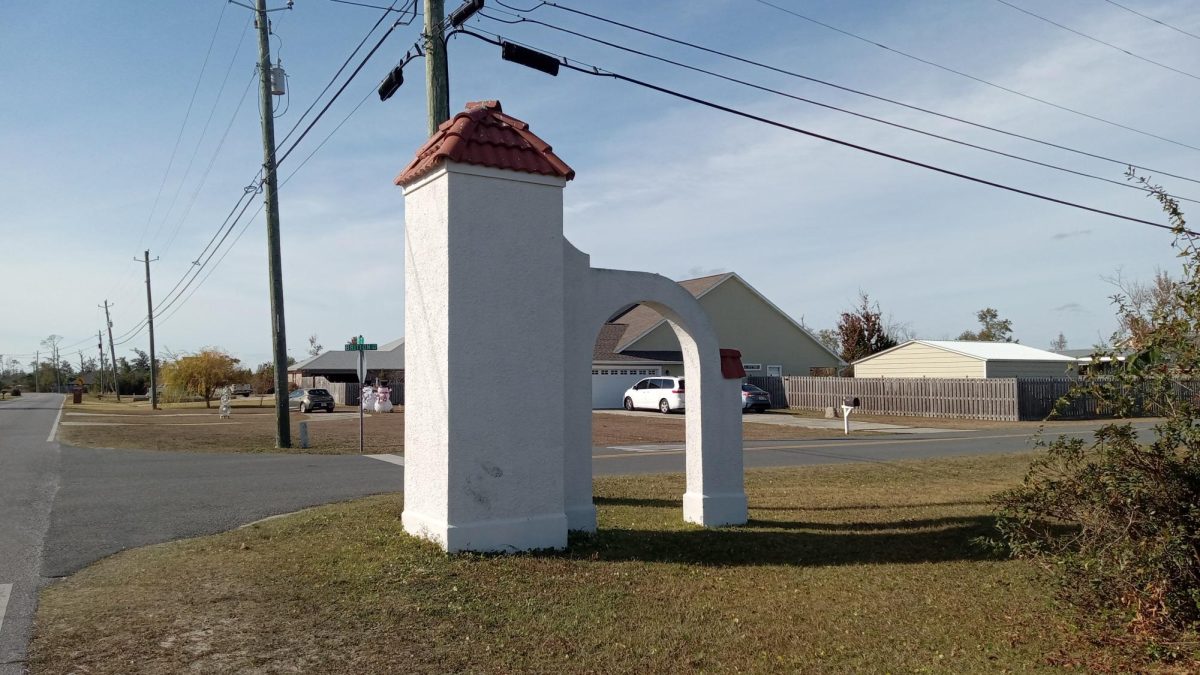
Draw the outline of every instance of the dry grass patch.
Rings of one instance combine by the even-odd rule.
[[[261,405],[257,397],[243,398],[234,398],[230,419],[220,420],[218,407],[205,408],[203,403],[164,404],[161,410],[152,410],[147,402],[124,402],[88,400],[82,405],[69,405],[65,407],[59,434],[59,441],[80,447],[91,447],[205,452],[281,452],[275,446],[275,420],[273,402],[268,396]],[[293,447],[282,452],[322,454],[350,454],[358,452],[358,419],[355,407],[342,407],[333,415],[322,413],[302,414],[293,410],[290,416]],[[368,415],[364,421],[364,448],[366,453],[398,453],[403,451],[404,417],[402,412]],[[308,422],[310,445],[308,449],[299,449],[299,424],[302,420]]]
[[[233,532],[119,554],[43,590],[30,662],[34,673],[215,672],[604,672],[669,673],[689,671],[814,672],[998,672],[1054,670],[1047,659],[1075,641],[1027,564],[993,557],[971,541],[993,531],[987,496],[1021,480],[1029,455],[752,471],[747,476],[752,521],[745,527],[705,530],[681,523],[679,498],[684,486],[680,475],[607,478],[595,482],[602,530],[596,535],[573,537],[570,552],[505,556],[449,555],[402,532],[398,494],[327,506]]]
[[[139,402],[86,399],[82,405],[67,404],[58,436],[62,442],[79,447],[208,452],[281,452],[275,448],[275,423],[273,403],[269,397],[260,405],[258,397],[233,399],[232,419],[222,420],[217,407],[205,408],[203,403],[164,404],[161,410],[152,410],[147,402]],[[296,447],[282,451],[321,454],[352,454],[358,452],[358,429],[357,408],[342,406],[332,416],[322,412],[303,415],[293,410],[291,417],[292,437]],[[685,441],[684,415],[654,416],[632,416],[598,413],[593,415],[593,443],[598,446],[638,443],[674,443]],[[368,415],[364,421],[365,437],[364,449],[368,453],[403,453],[404,433],[403,406],[392,413]],[[747,423],[743,435],[748,440],[794,440],[835,437],[841,432]],[[309,421],[310,448],[299,449],[299,425],[300,421]]]

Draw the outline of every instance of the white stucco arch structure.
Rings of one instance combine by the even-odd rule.
[[[743,482],[740,376],[723,378],[717,337],[701,305],[678,284],[658,274],[590,268],[590,259],[563,238],[563,187],[575,175],[525,123],[504,114],[496,101],[473,104],[442,126],[395,181],[405,189],[405,386],[436,395],[407,397],[405,413],[405,504],[402,518],[406,531],[437,542],[448,551],[512,551],[566,547],[568,530],[596,530],[596,512],[592,501],[591,360],[599,329],[614,312],[633,303],[646,303],[667,318],[679,338],[688,379],[686,399],[686,491],[683,497],[684,520],[709,527],[745,523],[747,511]]]
[[[569,529],[591,531],[597,526],[592,496],[591,366],[593,347],[601,327],[617,311],[634,303],[645,303],[667,319],[679,341],[688,378],[686,417],[686,466],[687,488],[683,498],[684,520],[702,525],[715,526],[746,523],[747,505],[743,483],[743,451],[739,380],[722,377],[719,344],[708,316],[695,298],[677,283],[656,273],[590,268],[590,258],[564,239],[564,272],[571,297],[565,308],[566,329],[565,416],[564,498]]]

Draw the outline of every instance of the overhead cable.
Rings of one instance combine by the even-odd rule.
[[[1066,112],[1134,133],[1193,150],[1200,151],[1200,147],[1114,121],[1032,95],[935,62],[883,44],[781,6],[767,0],[753,0],[761,4],[846,36],[924,64],[1017,96]]]
[[[1065,25],[1012,3],[1007,0],[995,0],[997,2],[1029,16],[1091,41],[1102,45],[1125,54],[1133,58],[1158,67],[1200,81],[1200,76],[1138,54]]]
[[[1034,192],[897,155],[798,127],[635,78],[554,54],[562,67],[589,75],[621,81],[716,110],[771,126],[914,166],[1006,191],[1073,208],[1170,231],[1176,230],[1169,225],[1081,204],[1072,201]],[[490,38],[469,30],[459,29],[452,33],[467,35],[498,46],[510,41],[495,33]],[[1189,230],[1182,231],[1190,236],[1200,236]],[[530,49],[537,48],[521,44]]]
[[[1119,165],[1123,168],[1131,167],[1147,172],[1200,184],[1200,179],[1146,166],[1139,163],[1111,157],[991,126],[955,116],[813,77],[800,73],[666,35],[554,2],[543,2],[529,10],[517,10],[527,12],[542,6],[546,6],[576,14],[687,47],[792,77],[883,102],[996,133]],[[515,9],[500,0],[496,4]]]
[[[484,13],[480,15],[492,20],[510,24],[527,22],[542,26],[617,49],[751,88],[889,126],[966,147],[1046,168],[1115,185],[1123,188],[1152,193],[1149,188],[1041,161],[939,134],[807,98],[653,54],[608,41],[548,23],[525,17],[519,17],[514,21],[501,20]],[[1178,200],[1200,204],[1198,199],[1175,195],[1168,195]]]

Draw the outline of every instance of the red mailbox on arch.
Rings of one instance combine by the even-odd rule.
[[[740,379],[747,376],[741,360],[741,351],[734,349],[720,349],[721,366],[722,374],[725,379]]]

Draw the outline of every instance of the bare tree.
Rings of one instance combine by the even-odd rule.
[[[1101,276],[1102,280],[1114,286],[1118,291],[1110,298],[1122,306],[1118,314],[1118,327],[1113,339],[1118,343],[1123,343],[1135,349],[1145,342],[1146,338],[1160,322],[1175,312],[1175,294],[1178,282],[1172,278],[1168,272],[1158,268],[1149,282],[1132,279],[1125,276],[1122,269],[1118,268],[1113,275]]]
[[[1061,352],[1068,349],[1068,343],[1064,334],[1060,331],[1057,337],[1050,342],[1050,351]]]
[[[64,337],[56,334],[51,334],[40,342],[41,346],[47,348],[50,352],[55,378],[56,390],[61,391],[62,381],[61,383],[60,368],[59,346]]]
[[[309,356],[315,357],[319,355],[323,349],[323,345],[319,343],[317,334],[313,334],[308,337],[309,346],[308,351]]]

